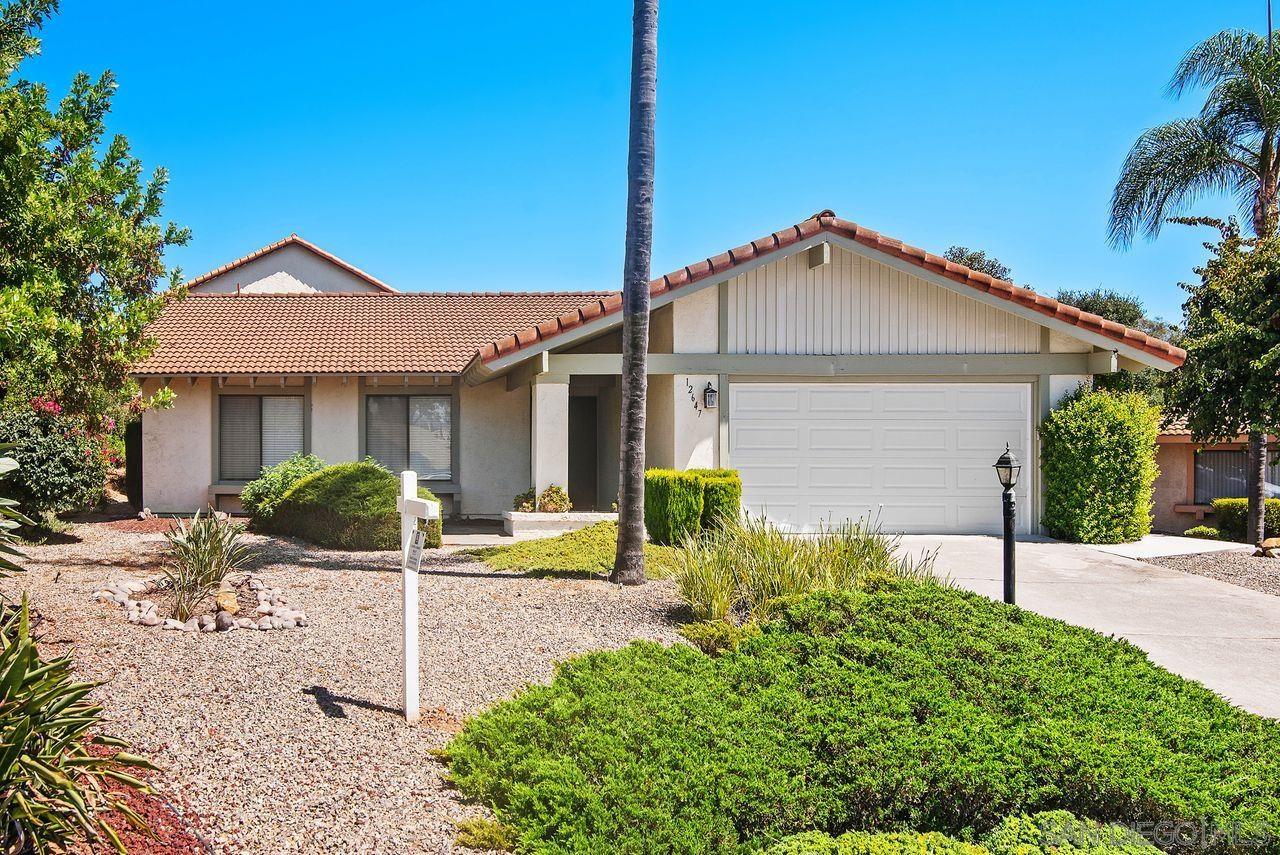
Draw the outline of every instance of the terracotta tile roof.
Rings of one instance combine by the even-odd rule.
[[[192,294],[167,306],[149,330],[156,340],[154,352],[134,369],[137,375],[158,375],[447,373],[459,373],[482,345],[512,330],[530,327],[573,310],[601,314],[618,299],[616,294],[601,292],[505,293],[286,294]]]
[[[385,293],[398,293],[395,289],[353,265],[313,244],[294,233],[281,240],[263,247],[251,253],[187,281],[184,285],[189,288],[196,287],[210,280],[284,247],[290,245],[300,246],[356,276]]]
[[[655,297],[713,276],[719,276],[744,263],[765,257],[819,233],[839,235],[972,288],[1032,309],[1040,313],[1154,355],[1176,366],[1185,359],[1185,350],[1144,333],[950,261],[835,216],[831,210],[824,210],[800,223],[652,280],[649,293]],[[488,362],[573,329],[596,316],[570,312],[556,319],[555,325],[531,326],[486,344],[479,353],[481,361]],[[621,304],[619,300],[607,313],[620,311]]]
[[[1160,435],[1165,436],[1190,436],[1191,432],[1187,425],[1187,421],[1185,417],[1178,418],[1170,417],[1163,422]]]

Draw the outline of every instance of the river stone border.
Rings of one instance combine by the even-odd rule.
[[[111,580],[93,595],[94,601],[115,604],[123,610],[129,623],[184,632],[227,633],[238,629],[263,631],[292,629],[309,626],[309,618],[303,610],[292,607],[281,589],[267,587],[261,580],[234,573],[224,579],[216,595],[217,613],[193,616],[185,622],[172,618],[161,618],[158,613],[158,604],[146,596],[164,588],[166,580],[162,575],[145,580]],[[242,586],[256,596],[257,606],[250,612],[239,601]]]

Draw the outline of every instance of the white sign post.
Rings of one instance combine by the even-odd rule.
[[[409,724],[417,724],[420,719],[419,660],[419,616],[418,581],[424,537],[418,526],[418,520],[440,520],[440,502],[418,499],[418,481],[416,472],[404,470],[401,474],[401,486],[397,509],[401,515],[403,591],[403,703],[405,718]]]

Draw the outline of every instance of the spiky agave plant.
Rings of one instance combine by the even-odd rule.
[[[113,810],[134,826],[145,830],[145,821],[106,785],[112,781],[147,792],[146,784],[124,770],[154,767],[142,757],[119,750],[128,747],[122,740],[93,733],[100,725],[101,708],[87,697],[96,684],[74,680],[69,656],[42,661],[30,633],[29,612],[25,596],[20,605],[0,626],[0,817],[4,817],[3,838],[6,853],[40,853],[59,851],[78,840],[105,841],[120,853],[126,851],[117,834],[105,821],[105,814]]]
[[[7,576],[20,571],[21,567],[13,560],[22,556],[21,551],[16,548],[15,544],[18,540],[16,530],[20,527],[34,525],[32,521],[20,512],[16,500],[0,497],[0,577]],[[16,460],[7,456],[0,457],[0,480],[20,466]],[[15,443],[0,444],[0,455],[13,448]]]

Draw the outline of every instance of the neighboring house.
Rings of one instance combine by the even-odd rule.
[[[1247,476],[1246,472],[1247,436],[1240,436],[1230,443],[1208,444],[1194,442],[1184,420],[1174,420],[1165,425],[1158,439],[1157,463],[1161,471],[1153,490],[1153,530],[1178,534],[1195,525],[1214,525],[1211,503],[1216,498],[1236,498],[1246,496]],[[1275,495],[1280,484],[1280,461],[1270,463],[1267,474],[1268,495]]]
[[[991,465],[1008,443],[1026,464],[1019,488],[1021,530],[1031,531],[1041,511],[1036,427],[1055,401],[1094,374],[1145,367],[1172,370],[1186,354],[1172,345],[877,234],[824,211],[801,223],[653,280],[647,427],[647,465],[678,468],[728,466],[742,471],[746,507],[792,529],[811,530],[827,521],[873,516],[889,530],[912,532],[994,532],[1000,528],[999,492]],[[577,509],[609,509],[617,494],[621,301],[617,293],[401,293],[293,236],[191,282],[191,297],[169,306],[152,328],[159,345],[135,371],[149,392],[166,382],[178,393],[174,409],[145,413],[142,428],[143,502],[155,512],[190,511],[211,501],[232,508],[241,485],[265,465],[302,450],[334,462],[372,456],[394,470],[412,466],[457,516],[498,517],[530,486],[565,485]]]

